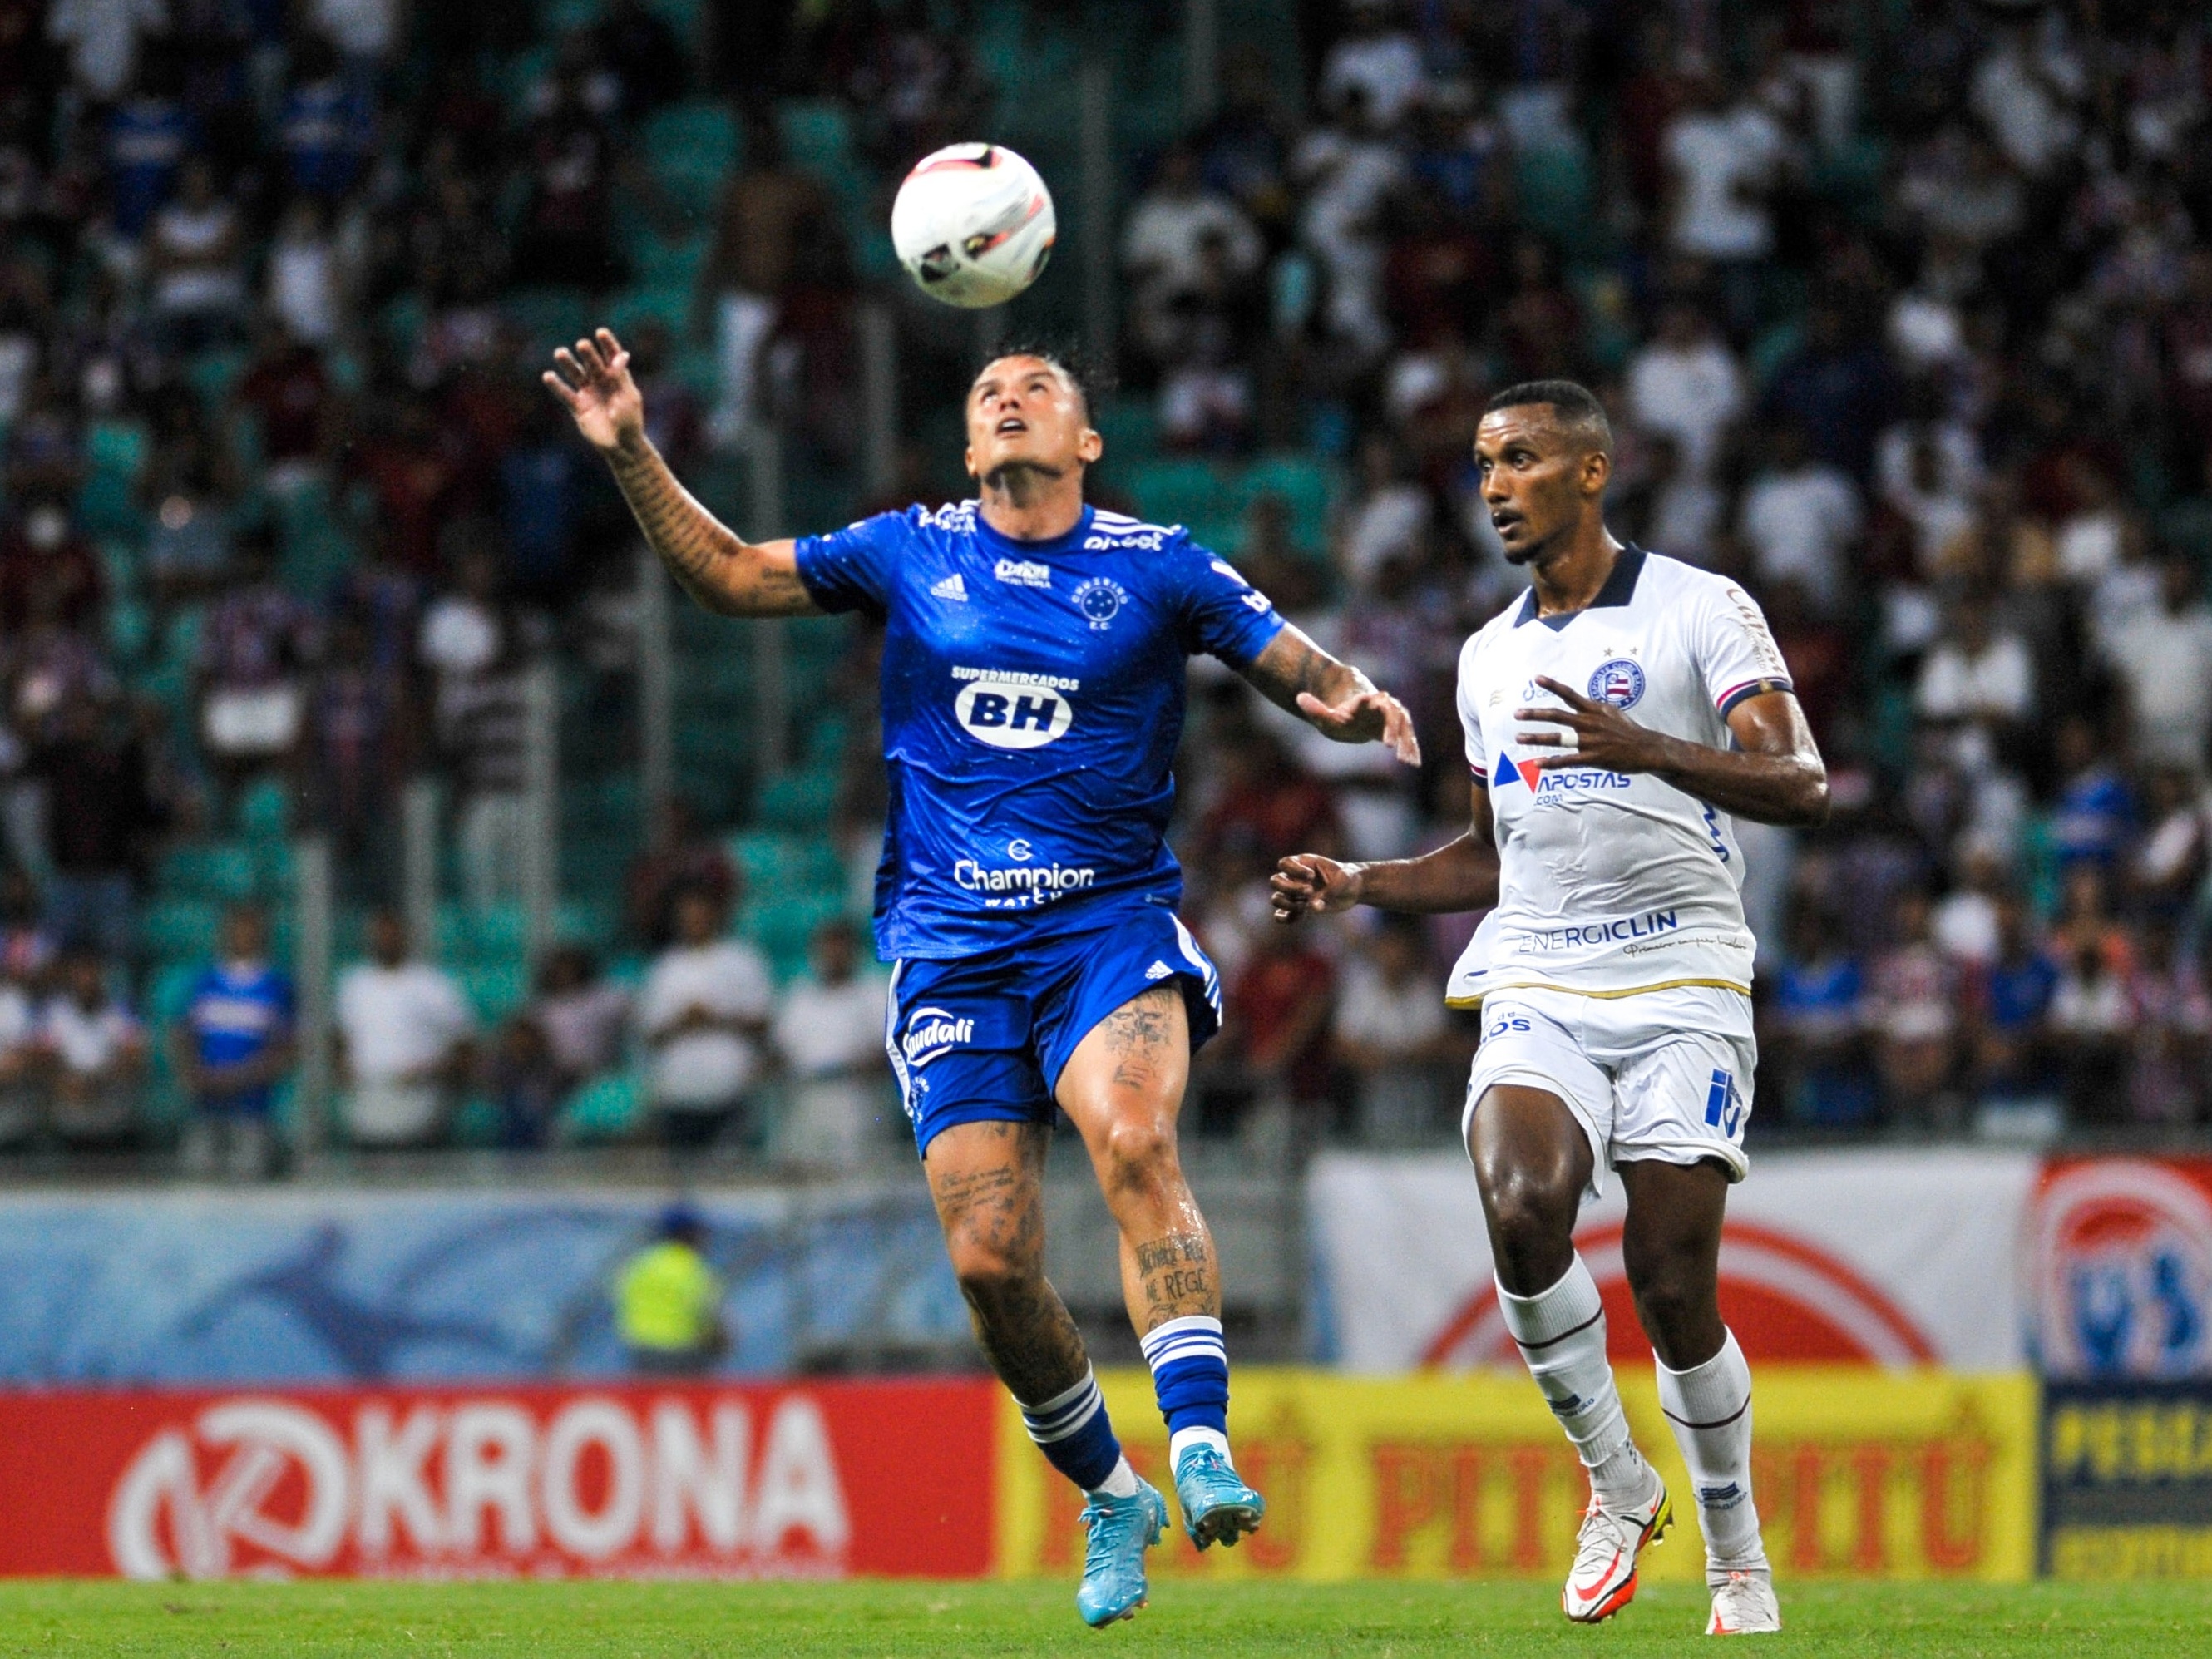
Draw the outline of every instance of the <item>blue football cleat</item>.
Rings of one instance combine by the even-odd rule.
[[[1256,1530],[1267,1508],[1262,1496],[1243,1482],[1228,1462],[1210,1445],[1195,1445],[1186,1448],[1176,1467],[1176,1487],[1186,1530],[1200,1551],[1216,1542],[1232,1547],[1242,1536]]]
[[[1169,1518],[1162,1494],[1139,1478],[1138,1492],[1125,1499],[1094,1492],[1080,1515],[1088,1534],[1084,1577],[1077,1595],[1077,1609],[1086,1624],[1097,1628],[1134,1615],[1148,1599],[1144,1552],[1158,1540]]]

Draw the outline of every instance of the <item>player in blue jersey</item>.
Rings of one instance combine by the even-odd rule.
[[[294,1058],[295,999],[290,980],[269,961],[267,921],[258,908],[240,905],[223,917],[218,957],[194,980],[170,1036],[176,1072],[193,1097],[195,1114],[184,1139],[184,1162],[188,1171],[204,1176],[222,1171],[247,1180],[267,1175],[275,1148],[270,1127],[276,1091]]]
[[[1155,1379],[1183,1522],[1196,1545],[1231,1544],[1260,1523],[1265,1504],[1236,1474],[1226,1434],[1228,1376],[1214,1245],[1179,1167],[1176,1126],[1193,1051],[1219,1024],[1217,970],[1176,916],[1181,875],[1165,842],[1188,655],[1210,652],[1332,738],[1385,743],[1410,764],[1419,754],[1404,708],[1285,623],[1265,597],[1182,532],[1094,510],[1083,501],[1083,472],[1103,452],[1082,386],[1051,356],[1019,352],[986,363],[967,392],[967,464],[980,499],[938,511],[884,514],[822,537],[749,544],[691,499],[645,436],[641,400],[618,342],[605,330],[560,353],[544,379],[608,463],[649,541],[680,582],[709,610],[750,617],[860,611],[886,624],[880,691],[891,807],[877,890],[878,949],[895,967],[887,1040],[951,1256],[982,1347],[1048,1459],[1085,1492],[1090,1542],[1078,1610],[1094,1626],[1131,1615],[1145,1599],[1144,1551],[1166,1522],[1165,1503],[1122,1458],[1077,1328],[1042,1272],[1042,1172],[1055,1105],[1080,1131],[1120,1233],[1124,1296]]]

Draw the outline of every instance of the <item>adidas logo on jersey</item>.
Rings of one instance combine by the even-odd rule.
[[[957,572],[933,585],[929,590],[933,597],[964,603],[969,598],[964,584],[963,575]]]
[[[1155,981],[1171,975],[1176,970],[1164,961],[1155,960],[1146,971],[1144,977],[1149,981]]]

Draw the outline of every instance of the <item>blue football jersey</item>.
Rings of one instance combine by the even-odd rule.
[[[1185,659],[1204,651],[1241,670],[1259,655],[1285,626],[1267,599],[1185,533],[1087,507],[1072,532],[1045,542],[1016,542],[993,531],[974,503],[882,515],[797,544],[798,572],[817,603],[829,611],[861,611],[886,623],[880,688],[890,811],[876,891],[876,942],[884,959],[958,957],[1023,940],[1063,908],[1111,895],[1173,906],[1181,895],[1181,873],[1164,839],[1175,798],[1170,768],[1185,716]]]
[[[256,1058],[289,1036],[295,1017],[294,994],[289,977],[266,963],[240,967],[219,963],[206,969],[193,985],[184,1007],[184,1019],[201,1064],[211,1066],[230,1066]],[[234,1097],[234,1103],[264,1109],[274,1094],[273,1086],[264,1085]]]

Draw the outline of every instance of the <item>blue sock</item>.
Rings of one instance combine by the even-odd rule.
[[[1069,1389],[1039,1405],[1021,1407],[1025,1429],[1052,1465],[1086,1492],[1102,1489],[1121,1463],[1122,1454],[1092,1370],[1087,1366],[1083,1379]]]
[[[1220,1320],[1211,1316],[1192,1316],[1169,1321],[1142,1337],[1141,1347],[1153,1373],[1157,1399],[1170,1434],[1171,1457],[1178,1460],[1188,1443],[1208,1443],[1227,1456],[1226,1414],[1229,1398],[1228,1365]]]

